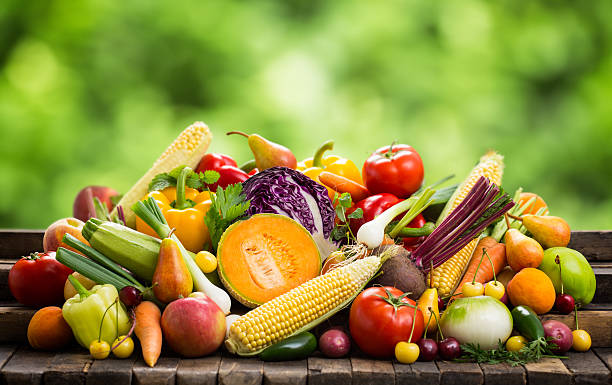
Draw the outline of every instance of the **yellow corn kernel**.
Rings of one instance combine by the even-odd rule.
[[[371,277],[378,271],[381,263],[380,256],[369,256],[333,270],[326,274],[318,276],[250,311],[235,321],[236,329],[230,329],[229,337],[226,341],[226,345],[229,351],[241,355],[253,355],[289,336],[298,333],[300,329],[313,327],[312,323],[325,318],[340,308],[342,304],[354,297]],[[244,344],[244,338],[239,332],[244,326],[250,324],[260,325],[261,329],[260,333],[253,333],[251,328],[246,329],[246,335],[249,342],[253,338],[257,343]],[[275,322],[277,309],[283,309],[279,316],[280,322]],[[334,293],[329,289],[335,287],[339,290]]]
[[[501,186],[504,165],[502,156],[494,151],[488,151],[480,160],[479,164],[473,169],[468,177],[457,189],[449,201],[438,220],[438,225],[462,202],[481,176],[485,176],[492,182]],[[437,288],[439,296],[448,296],[460,281],[476,247],[479,239],[474,239],[465,246],[456,254],[428,275],[428,283],[431,276],[433,287]]]

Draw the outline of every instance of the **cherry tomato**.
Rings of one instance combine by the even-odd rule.
[[[388,358],[394,355],[396,345],[401,341],[416,342],[423,333],[424,324],[422,313],[414,308],[415,302],[405,296],[401,297],[404,293],[394,287],[370,287],[358,295],[351,306],[349,318],[349,326],[351,335],[361,350],[374,357],[381,358]],[[410,334],[413,322],[415,322],[412,340],[409,341]]]
[[[373,194],[385,193],[390,193],[400,198],[407,198],[420,188],[423,182],[424,174],[424,168],[420,155],[411,146],[403,144],[396,144],[398,145],[386,146],[378,149],[368,158],[364,164],[362,173],[364,182],[368,190]]]
[[[419,346],[415,343],[410,343],[404,341],[398,342],[395,347],[395,356],[397,360],[401,363],[406,364],[412,364],[418,359],[420,351]]]
[[[196,263],[202,272],[206,273],[210,273],[214,271],[217,267],[217,260],[215,256],[211,253],[207,251],[199,251],[194,258]]]
[[[134,349],[134,343],[131,337],[128,337],[122,342],[121,341],[127,336],[123,335],[117,338],[113,343],[114,348],[113,353],[117,358],[128,358],[132,353]],[[119,342],[122,343],[116,346]]]
[[[505,290],[504,286],[501,282],[497,281],[490,281],[485,284],[484,291],[485,296],[490,296],[499,300],[504,296],[505,292]]]
[[[516,336],[510,337],[506,342],[505,346],[507,350],[511,352],[515,352],[519,351],[524,347],[525,347],[528,342],[526,338],[522,336],[518,335]]]
[[[592,342],[589,333],[581,329],[579,329],[572,332],[573,339],[572,348],[579,352],[585,352],[589,350]]]
[[[477,282],[471,283],[473,282],[466,282],[462,287],[461,291],[463,296],[466,297],[473,297],[482,295],[484,292],[484,287],[481,283]]]
[[[95,359],[103,359],[107,358],[110,353],[110,348],[109,344],[105,341],[101,340],[95,340],[90,343],[89,349],[91,356]]]
[[[21,303],[28,306],[41,307],[63,303],[64,299],[64,286],[68,276],[73,271],[55,259],[55,252],[47,253],[34,253],[29,256],[22,258],[14,264],[9,273],[8,282],[10,290],[14,297]]]

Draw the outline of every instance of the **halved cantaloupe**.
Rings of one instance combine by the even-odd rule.
[[[217,256],[219,276],[231,295],[245,306],[253,308],[272,299],[317,276],[321,268],[321,258],[317,247],[311,235],[301,224],[286,216],[275,214],[256,214],[248,219],[231,225],[224,233],[219,243]]]

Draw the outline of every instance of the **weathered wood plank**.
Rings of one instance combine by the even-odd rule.
[[[606,348],[598,348],[592,349],[594,352],[611,371],[612,371],[612,347],[608,347]]]
[[[420,384],[440,384],[440,372],[437,366],[434,362],[416,362],[410,365],[413,372],[416,380],[418,380]]]
[[[0,343],[25,342],[27,341],[27,327],[36,310],[35,309],[18,306],[0,306]]]
[[[308,385],[325,385],[348,384],[352,382],[352,373],[350,359],[333,359],[318,357],[308,357]]]
[[[524,385],[526,382],[525,369],[521,366],[514,366],[504,363],[498,364],[480,364],[480,366],[484,376],[484,383],[487,385]]]
[[[44,230],[28,230],[8,229],[0,230],[0,258],[18,259],[22,256],[35,251],[43,251],[43,246],[42,242],[43,240]]]
[[[308,382],[308,367],[307,360],[301,360],[297,361],[271,362],[265,362],[263,368],[263,385],[306,385]]]
[[[17,349],[17,345],[0,345],[0,369],[3,367],[6,362],[8,362]]]
[[[612,345],[612,321],[612,311],[605,309],[607,310],[579,310],[579,317],[580,327],[588,332],[592,338],[593,347],[611,347]],[[542,316],[542,322],[551,319],[557,320],[567,325],[571,330],[575,330],[575,321],[574,314],[573,312],[567,315],[555,314],[547,314]],[[597,304],[589,305],[590,309],[597,308]],[[607,303],[601,306],[608,306]]]
[[[8,278],[9,272],[13,265],[14,261],[10,262],[0,261],[0,300],[6,301],[7,300],[14,300],[9,288],[8,283]]]
[[[352,368],[352,385],[371,384],[384,385],[388,384],[393,385],[395,382],[395,373],[392,362],[389,360],[377,360],[357,357],[353,357],[350,359]]]
[[[23,384],[42,384],[43,376],[48,365],[54,357],[56,353],[36,351],[26,347],[20,347],[3,367],[0,372],[5,383],[18,385]]]
[[[604,231],[573,231],[570,240],[568,247],[579,251],[590,261],[612,261],[612,231],[608,230]]]
[[[263,362],[258,358],[246,358],[222,357],[219,369],[218,381],[220,385],[258,385],[262,384],[263,372]]]
[[[596,289],[594,297],[592,303],[612,303],[612,263],[608,262],[591,262],[592,267],[594,273],[596,277]]]
[[[610,371],[602,361],[592,352],[592,351],[588,351],[583,353],[572,352],[568,352],[564,355],[570,357],[566,360],[562,360],[563,363],[572,374],[574,379],[574,384],[578,385],[587,384],[608,384],[610,380]]]
[[[479,384],[483,384],[483,373],[478,364],[472,363],[460,363],[445,361],[438,361],[437,365],[440,372],[440,384],[443,385],[466,384],[471,384],[475,385]]]
[[[206,385],[216,385],[217,381],[218,373],[221,360],[221,356],[218,352],[216,355],[208,357],[191,359],[182,358],[177,369],[176,380],[177,385],[193,385],[197,384]]]
[[[168,357],[162,355],[158,361],[155,367],[151,368],[143,361],[142,357],[139,357],[132,369],[133,383],[137,385],[175,385],[175,377],[177,368],[179,364],[179,358],[175,357]]]
[[[399,385],[400,384],[404,384],[413,383],[415,380],[415,374],[413,373],[412,366],[407,364],[402,364],[395,360],[394,359],[392,363],[395,374],[395,383]]]
[[[91,364],[92,360],[90,353],[79,347],[66,352],[58,352],[49,363],[44,375],[44,381],[45,385],[56,385],[65,384],[69,385],[80,384],[85,384],[87,372],[86,372]]]
[[[547,385],[570,385],[572,382],[572,375],[559,358],[544,358],[537,362],[524,365],[526,371],[528,383],[530,384]]]
[[[102,360],[94,360],[87,373],[86,381],[86,385],[130,385],[132,380],[132,371],[137,355],[133,354],[131,357],[124,359],[119,359],[112,357]]]

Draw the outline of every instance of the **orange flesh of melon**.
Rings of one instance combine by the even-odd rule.
[[[317,276],[321,267],[321,259],[316,245],[310,234],[302,225],[287,217],[275,214],[257,214],[246,220],[234,224],[227,229],[219,243],[218,254],[219,274],[225,286],[236,299],[247,306],[253,307],[268,301]]]

